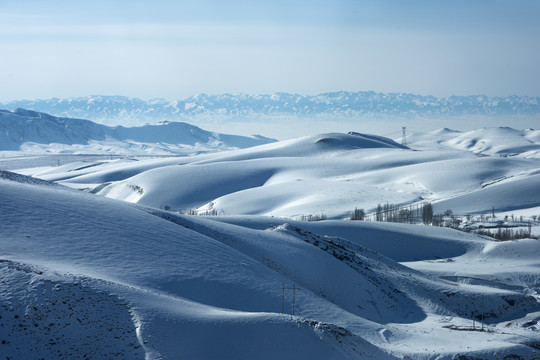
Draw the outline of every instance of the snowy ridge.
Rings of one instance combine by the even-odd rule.
[[[456,231],[407,225],[342,221],[307,223],[267,217],[204,218],[134,205],[57,186],[53,187],[21,177],[0,178],[0,244],[3,250],[0,263],[1,354],[30,359],[46,356],[80,357],[89,354],[105,358],[140,359],[178,358],[179,353],[187,358],[288,359],[365,359],[428,358],[451,359],[465,356],[485,359],[497,357],[535,359],[539,341],[537,329],[540,318],[538,261],[540,250],[533,240],[496,243],[477,236]],[[444,244],[427,251],[406,241],[393,242],[389,230],[402,239],[433,235],[430,241]],[[398,262],[390,255],[416,252],[427,261]],[[486,331],[479,331],[481,298],[483,302]],[[369,250],[368,243],[380,238],[378,251]],[[293,302],[290,285],[297,284],[293,315]],[[477,323],[476,332],[471,329],[473,317]],[[461,278],[448,278],[459,272]],[[284,284],[288,293],[282,294]]]
[[[15,173],[8,171],[6,171],[0,170],[0,179],[2,179],[14,181],[22,183],[26,183],[33,184],[51,186],[60,186],[56,183],[36,178]]]
[[[499,213],[531,208],[531,215],[540,204],[537,188],[540,164],[531,147],[540,148],[531,142],[532,137],[517,136],[515,141],[526,141],[527,145],[520,148],[525,152],[507,156],[500,156],[505,146],[499,143],[496,156],[479,156],[472,151],[455,149],[448,138],[438,143],[435,136],[412,141],[410,146],[422,151],[414,151],[389,139],[371,135],[355,133],[345,134],[331,133],[308,136],[245,149],[179,158],[90,162],[77,162],[63,166],[27,169],[23,173],[114,198],[159,208],[167,206],[174,210],[195,210],[201,213],[210,211],[223,215],[245,214],[282,216],[295,219],[303,215],[325,215],[330,218],[340,219],[348,217],[355,206],[373,214],[379,204],[391,203],[405,205],[432,202],[437,213],[449,209],[460,215],[490,213],[494,208]],[[498,133],[497,129],[485,129],[474,133],[478,136],[482,133]],[[515,143],[510,142],[509,148],[516,149]],[[457,133],[444,131],[454,138]],[[423,140],[424,148],[418,146]]]
[[[35,153],[59,153],[66,154],[70,153],[111,154],[146,154],[155,155],[186,154],[237,148],[242,148],[269,143],[275,140],[257,136],[251,137],[214,133],[183,122],[163,122],[157,125],[146,125],[139,127],[110,127],[85,120],[51,116],[44,113],[21,109],[17,109],[12,111],[0,110],[0,150],[10,150],[15,151],[22,150]]]
[[[409,135],[407,141],[411,147],[419,149],[426,149],[441,148],[463,150],[482,155],[530,157],[540,158],[540,130],[530,129],[519,130],[507,127],[494,127],[492,128],[484,128],[466,132],[451,130],[446,128],[423,134],[418,133]]]
[[[3,259],[0,262],[0,276],[2,280],[2,288],[0,292],[0,309],[3,319],[0,331],[2,338],[2,347],[0,352],[8,357],[25,359],[41,357],[50,358],[74,358],[82,356],[106,358],[112,356],[134,359],[144,357],[144,351],[137,339],[130,307],[127,303],[100,286],[100,282],[89,278],[55,274],[53,279],[38,267]],[[101,344],[98,346],[84,346],[84,344]]]
[[[0,245],[3,250],[0,261],[0,308],[2,319],[0,353],[24,358],[84,356],[100,343],[98,354],[102,358],[154,359],[185,358],[300,359],[536,359],[540,345],[538,330],[540,322],[540,247],[537,238],[498,242],[481,235],[432,226],[347,220],[356,206],[372,216],[378,204],[394,203],[406,208],[431,202],[436,213],[450,209],[457,215],[497,213],[494,221],[523,214],[529,219],[540,212],[540,159],[535,155],[538,134],[533,130],[487,128],[467,133],[444,129],[428,134],[411,135],[408,148],[389,138],[356,132],[318,134],[241,149],[188,156],[111,158],[95,156],[73,156],[64,164],[45,164],[41,157],[22,154],[0,159],[0,164],[37,164],[14,172],[0,171]],[[307,215],[331,218],[327,221],[300,221]],[[531,234],[540,234],[537,222],[531,224]],[[189,216],[178,213],[211,214],[218,216]]]
[[[121,96],[94,96],[60,99],[56,98],[40,100],[21,100],[0,104],[1,107],[8,109],[25,108],[53,114],[58,116],[84,118],[107,124],[143,124],[148,122],[155,123],[165,120],[176,121],[188,118],[198,118],[212,116],[218,116],[237,119],[279,115],[300,116],[364,117],[398,116],[405,117],[441,117],[471,115],[487,115],[491,116],[510,115],[519,115],[534,116],[540,114],[540,99],[536,97],[517,96],[499,97],[490,97],[481,95],[465,96],[453,96],[446,98],[399,93],[353,92],[340,91],[309,96],[296,94],[282,93],[254,95],[244,94],[221,94],[213,95],[201,94],[181,100],[169,101],[162,99],[154,99],[146,101],[140,99]]]
[[[2,221],[11,222],[0,234],[4,255],[0,264],[3,284],[0,294],[3,322],[0,331],[3,342],[2,353],[29,359],[46,355],[76,357],[91,353],[97,344],[101,344],[98,355],[108,358],[151,358],[174,358],[179,352],[191,358],[218,359],[224,357],[254,358],[298,357],[298,351],[313,357],[322,356],[338,359],[345,355],[355,357],[390,358],[381,351],[345,329],[318,321],[292,317],[276,313],[280,305],[279,295],[274,289],[286,280],[264,266],[207,237],[155,217],[132,207],[81,193],[0,179],[3,194]],[[24,215],[25,229],[21,229],[15,220]],[[158,238],[152,235],[153,229],[160,229]],[[25,210],[31,203],[35,204],[30,213]],[[103,214],[111,212],[109,219],[104,221]],[[57,217],[58,212],[67,215],[61,219]],[[260,342],[261,336],[270,341]],[[239,293],[244,301],[238,302]]]

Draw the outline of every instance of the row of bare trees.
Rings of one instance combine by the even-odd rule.
[[[435,217],[433,211],[433,207],[431,203],[425,203],[421,205],[414,205],[402,206],[390,203],[386,203],[382,205],[378,204],[375,214],[375,221],[387,222],[410,223],[416,223],[421,222],[425,224],[432,224]]]

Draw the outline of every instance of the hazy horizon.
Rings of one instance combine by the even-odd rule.
[[[449,3],[418,0],[406,2],[393,0],[375,1],[275,1],[271,3],[242,1],[221,2],[214,0],[193,2],[168,0],[107,2],[103,0],[88,2],[22,0],[0,3],[0,101],[76,97],[92,94],[129,96],[144,99],[160,97],[173,100],[197,94],[242,93],[250,94],[283,92],[309,94],[337,91],[367,91],[431,95],[441,98],[453,95],[522,96],[540,96],[539,69],[540,49],[537,45],[540,28],[540,3],[530,0],[508,1],[456,1]]]
[[[425,93],[421,93],[393,91],[377,91],[368,89],[362,90],[342,90],[324,91],[320,92],[304,93],[283,91],[269,92],[247,92],[243,91],[233,92],[202,92],[190,94],[180,97],[172,98],[158,95],[149,97],[132,96],[118,93],[104,94],[106,93],[84,94],[73,96],[67,96],[63,97],[57,96],[46,97],[22,98],[7,100],[0,99],[0,104],[6,104],[19,101],[34,101],[56,99],[69,99],[95,97],[122,97],[142,100],[145,101],[157,100],[174,101],[180,101],[203,95],[211,96],[228,95],[237,96],[241,95],[252,96],[264,96],[282,93],[283,94],[306,96],[306,97],[332,93],[348,92],[351,93],[373,93],[387,95],[391,94],[410,95],[426,97],[432,96],[437,99],[446,99],[452,97],[465,97],[484,96],[492,98],[502,98],[516,96],[534,98],[540,98],[540,95],[523,95],[511,94],[489,95],[479,93],[469,94],[465,94],[457,93],[446,96],[436,96],[432,94]]]

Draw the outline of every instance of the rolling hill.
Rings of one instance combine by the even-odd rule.
[[[529,209],[532,215],[539,213],[540,199],[537,195],[540,159],[529,155],[540,149],[540,145],[522,137],[527,144],[520,148],[526,156],[479,156],[474,149],[460,149],[453,145],[455,140],[438,143],[430,150],[414,151],[387,138],[357,133],[342,134],[332,133],[308,136],[240,150],[169,159],[125,160],[101,162],[92,166],[76,163],[52,168],[24,170],[26,174],[118,199],[160,208],[167,206],[174,210],[212,211],[222,215],[240,214],[281,216],[296,218],[305,215],[322,215],[336,219],[348,217],[354,208],[363,208],[370,214],[381,204],[389,203],[405,205],[431,202],[438,213],[450,209],[458,215],[504,212]],[[485,129],[486,141],[498,141],[486,139],[497,129]],[[517,149],[515,142],[509,142],[508,149]],[[500,145],[496,153],[510,151]],[[478,130],[476,136],[483,138]],[[415,141],[409,145],[414,148]]]
[[[37,153],[85,154],[142,155],[158,155],[187,154],[247,147],[269,143],[275,140],[257,136],[249,137],[215,133],[203,130],[193,125],[181,122],[166,122],[156,125],[146,125],[138,127],[126,127],[120,126],[110,127],[87,120],[57,117],[44,113],[22,109],[17,109],[12,111],[0,110],[0,150],[23,151]]]
[[[501,222],[505,215],[525,216],[529,221],[540,212],[538,143],[535,131],[488,127],[467,134],[446,129],[410,137],[408,147],[385,137],[355,132],[318,134],[246,148],[187,156],[110,158],[106,156],[72,156],[64,164],[43,164],[42,157],[20,152],[5,152],[0,164],[17,172],[0,171],[0,242],[3,252],[0,258],[0,342],[0,355],[29,359],[86,357],[134,359],[172,359],[180,357],[199,359],[517,359],[536,360],[540,342],[538,327],[540,319],[540,240],[531,237],[501,242],[488,237],[447,228],[414,224],[348,220],[353,208],[363,208],[372,220],[378,204],[400,204],[404,210],[430,202],[437,214],[451,208],[455,216],[497,216],[482,223]],[[529,234],[540,234],[536,219]],[[505,143],[496,137],[512,137]]]
[[[430,228],[431,241],[444,245],[435,251],[418,246],[426,228],[411,226],[342,221],[312,223],[284,221],[277,218],[236,217],[233,224],[228,220],[180,215],[152,208],[139,207],[11,173],[1,172],[0,232],[3,254],[0,262],[2,325],[0,354],[21,358],[93,356],[107,358],[203,358],[366,359],[423,358],[435,355],[449,359],[456,356],[534,358],[537,335],[535,330],[540,307],[534,296],[525,292],[539,288],[538,247],[529,241],[495,243],[477,236],[445,229]],[[414,248],[423,261],[399,264],[392,256],[399,249],[412,253]],[[482,298],[485,332],[471,331],[471,311],[480,327],[480,313],[473,300]],[[376,236],[390,240],[389,231],[405,241],[379,244],[378,253],[365,246]],[[500,263],[498,275],[521,277],[522,284],[500,279],[488,269]],[[290,292],[293,283],[296,291],[292,300]],[[449,276],[460,268],[460,277]],[[520,262],[518,269],[507,264]]]

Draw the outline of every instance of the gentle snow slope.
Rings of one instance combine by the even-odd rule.
[[[483,155],[511,156],[540,158],[540,130],[530,129],[519,130],[507,127],[499,127],[495,128],[483,128],[463,133],[458,131],[451,130],[446,128],[427,133],[413,133],[407,137],[407,142],[410,147],[417,149],[429,149],[440,148],[464,150]]]
[[[43,113],[21,109],[17,109],[13,111],[0,110],[0,151],[7,150],[22,150],[35,153],[89,153],[142,155],[147,154],[156,155],[183,154],[249,147],[273,142],[274,140],[258,136],[250,137],[213,133],[183,122],[162,122],[157,125],[146,125],[138,127],[109,127],[86,120],[56,117]]]
[[[450,209],[457,215],[477,214],[491,212],[494,207],[497,212],[524,209],[536,209],[540,204],[540,194],[537,190],[540,159],[532,158],[492,156],[477,156],[468,151],[452,150],[433,150],[413,151],[385,138],[355,133],[347,134],[332,133],[310,136],[241,150],[179,158],[76,164],[53,168],[23,170],[23,173],[123,200],[155,207],[169,207],[174,210],[197,209],[202,212],[211,210],[224,215],[245,214],[283,216],[293,218],[310,215],[325,215],[331,218],[347,218],[355,208],[362,208],[369,212],[374,212],[378,204],[392,203],[403,205],[432,202],[437,213]]]
[[[254,218],[259,224],[258,229],[246,227],[251,218],[245,218],[235,225],[199,217],[189,217],[151,208],[138,207],[6,172],[0,172],[0,243],[4,252],[0,260],[2,321],[0,354],[20,358],[57,357],[141,358],[270,359],[391,359],[408,355],[414,358],[426,358],[437,353],[441,359],[464,353],[482,357],[498,354],[533,359],[536,351],[531,346],[539,339],[534,330],[540,308],[535,298],[524,291],[525,286],[538,291],[538,282],[501,286],[495,281],[474,284],[436,277],[450,262],[427,262],[425,271],[418,271],[425,262],[411,263],[417,270],[398,263],[365,247],[364,240],[374,243],[377,238],[385,239],[391,234],[414,242],[416,230],[422,243],[426,228],[401,225],[386,231],[386,224],[366,225],[344,221],[320,223],[306,231],[301,223],[277,223],[275,218]],[[432,241],[443,244],[439,254],[455,257],[454,263],[468,262],[482,254],[499,260],[498,246],[476,236],[438,229]],[[456,331],[444,326],[468,326],[473,305],[470,299],[482,297],[491,333]],[[393,246],[406,250],[411,244],[390,240],[378,249],[383,254]],[[514,273],[516,278],[531,279],[530,268],[525,265]],[[433,259],[435,249],[418,252],[420,258]],[[516,326],[511,333],[506,332],[504,326],[510,322]],[[539,264],[522,252],[527,264]],[[294,283],[296,287],[293,310],[291,289]],[[283,306],[286,313],[294,311],[297,316],[279,314]],[[511,251],[516,248],[510,242],[506,251]],[[445,342],[452,335],[453,342]]]
[[[162,356],[172,358],[182,355],[199,358],[252,358],[256,353],[259,358],[297,358],[301,356],[339,358],[346,356],[380,358],[384,353],[344,330],[333,326],[280,315],[281,299],[278,287],[289,280],[265,265],[220,242],[124,204],[59,187],[29,184],[7,180],[0,180],[2,190],[0,238],[4,252],[2,259],[3,279],[12,285],[2,287],[1,304],[11,315],[0,332],[7,345],[0,349],[3,354],[25,358],[35,358],[39,356],[82,356],[83,352],[100,357],[140,358],[141,345],[151,358]],[[100,333],[89,328],[101,324],[113,330]],[[313,302],[320,305],[324,300],[313,297]],[[26,347],[24,343],[37,343],[36,347]],[[110,315],[117,323],[107,322]],[[103,311],[91,310],[97,306]],[[44,331],[31,331],[38,327]],[[104,349],[98,344],[108,344]],[[72,344],[67,333],[74,339]]]

